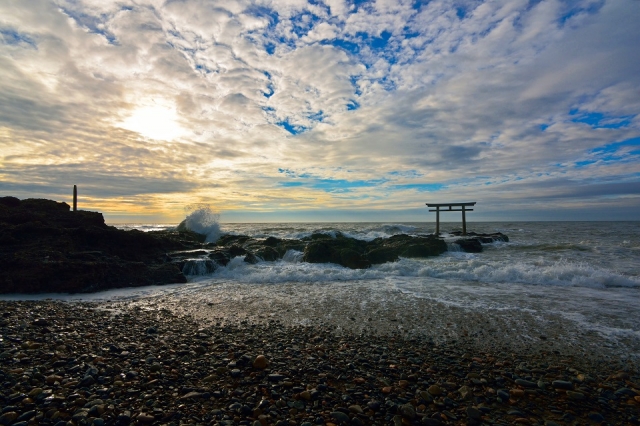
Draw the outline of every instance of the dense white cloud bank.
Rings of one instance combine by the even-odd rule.
[[[476,201],[485,219],[582,218],[636,219],[640,195],[640,4],[636,1],[413,1],[219,1],[197,0],[171,1],[8,1],[0,3],[0,189],[4,195],[64,197],[75,182],[81,186],[90,205],[113,215],[153,214],[153,218],[174,220],[182,214],[181,205],[197,202],[213,203],[223,211],[222,220],[267,219],[318,219],[317,212],[338,211],[328,219],[418,220],[427,218],[423,202]]]

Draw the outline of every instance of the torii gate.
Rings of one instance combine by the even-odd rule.
[[[466,209],[467,206],[474,206],[477,202],[467,202],[465,203],[443,203],[437,204],[425,203],[429,207],[435,207],[435,210],[428,210],[431,212],[436,212],[436,230],[435,234],[439,235],[439,217],[441,211],[462,211],[462,217],[463,235],[466,235],[466,211],[473,211],[473,209]],[[445,210],[440,210],[441,207],[449,207]],[[461,207],[458,209],[454,209],[451,207]]]

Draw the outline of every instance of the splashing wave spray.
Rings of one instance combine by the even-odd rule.
[[[200,205],[188,206],[185,210],[192,210],[181,223],[177,227],[178,230],[189,230],[206,236],[206,242],[216,242],[222,233],[219,223],[219,215],[213,211],[209,205]]]

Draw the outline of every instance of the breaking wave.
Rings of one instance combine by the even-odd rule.
[[[187,216],[177,227],[178,230],[189,230],[196,233],[207,236],[205,242],[216,242],[222,234],[219,223],[219,214],[215,213],[209,205],[196,205],[189,208],[193,210]]]

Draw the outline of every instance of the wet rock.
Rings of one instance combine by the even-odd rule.
[[[591,412],[588,414],[588,418],[592,421],[597,423],[601,423],[605,421],[605,419],[603,415],[597,412]]]
[[[357,414],[361,414],[364,412],[361,406],[359,405],[352,405],[348,408],[350,412]]]
[[[416,416],[415,408],[410,404],[404,404],[399,407],[398,412],[402,417],[411,420],[413,420]]]
[[[265,261],[275,261],[281,258],[280,254],[275,248],[268,246],[267,247],[263,247],[256,251],[255,254],[257,256],[261,259]],[[266,245],[266,240],[265,243]]]
[[[620,397],[624,397],[633,398],[633,397],[638,395],[637,393],[632,390],[628,388],[620,388],[614,392],[616,396]]]
[[[271,382],[279,382],[284,380],[285,376],[284,376],[280,374],[274,373],[268,375],[268,380]]]
[[[443,392],[439,385],[433,385],[428,388],[428,393],[432,395],[433,396],[438,396],[442,394]]]
[[[518,385],[528,388],[537,388],[538,386],[538,384],[534,382],[528,380],[520,379],[516,379],[515,382]]]
[[[155,417],[151,415],[144,413],[142,413],[137,416],[136,415],[136,420],[140,421],[139,422],[147,424],[148,423],[152,423],[155,419]]]
[[[469,239],[460,239],[453,242],[458,245],[464,252],[471,253],[478,253],[482,252],[482,245],[479,240],[475,238]]]
[[[556,380],[552,382],[552,387],[557,388],[555,389],[572,390],[574,389],[573,383],[566,381],[560,380]]]
[[[125,410],[117,416],[117,420],[118,422],[128,424],[131,420],[131,413],[129,410]]]
[[[504,390],[497,390],[497,397],[504,402],[505,401],[509,400],[510,397],[509,392],[508,392]]]
[[[525,391],[520,389],[511,389],[509,392],[510,397],[515,398],[521,398],[525,395]]]
[[[349,416],[346,414],[340,411],[335,411],[330,413],[330,417],[335,420],[338,424],[347,424],[350,420]]]
[[[346,237],[338,233],[335,238],[322,234],[314,234],[305,249],[303,260],[312,263],[336,263],[354,269],[368,268],[372,264],[396,260],[400,257],[423,257],[436,256],[443,253],[447,250],[445,243],[440,238],[421,236],[395,235],[389,238],[379,238],[369,242]]]
[[[481,419],[482,415],[481,411],[473,407],[467,407],[466,412],[467,417],[471,419],[477,420]]]
[[[256,255],[250,252],[247,252],[244,258],[244,262],[251,264],[255,264],[259,262],[259,260],[256,256]]]
[[[571,391],[567,390],[566,393],[567,397],[572,400],[581,400],[585,399],[585,395],[583,393],[579,392]]]
[[[262,370],[268,367],[269,363],[268,359],[263,355],[258,355],[253,362],[253,366],[254,368]]]
[[[465,400],[471,400],[473,397],[473,393],[472,389],[467,386],[463,386],[457,391],[459,392],[462,399]]]
[[[18,417],[18,413],[14,411],[7,411],[9,412],[4,412],[0,417],[0,425],[8,426],[12,424]]]

